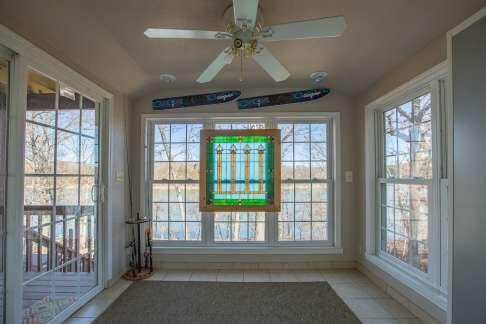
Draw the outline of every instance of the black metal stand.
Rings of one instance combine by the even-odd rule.
[[[146,223],[150,222],[150,220],[146,218],[141,218],[138,212],[136,219],[130,219],[124,222],[130,226],[136,226],[137,235],[136,239],[137,243],[133,242],[128,246],[135,249],[136,259],[135,264],[131,265],[132,269],[131,269],[124,274],[123,277],[128,280],[138,280],[146,278],[152,276],[153,269],[144,269],[142,266],[142,261],[141,254],[142,256],[141,247],[141,226]],[[135,240],[135,236],[133,239]]]

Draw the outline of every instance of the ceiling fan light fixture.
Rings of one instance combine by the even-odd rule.
[[[324,71],[316,71],[310,74],[310,78],[316,83],[320,83],[321,82],[327,77],[328,73]]]

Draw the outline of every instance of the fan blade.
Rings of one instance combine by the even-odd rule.
[[[261,40],[268,41],[274,41],[300,39],[334,37],[340,36],[344,31],[346,27],[346,22],[343,16],[333,17],[288,23],[265,27],[261,36]]]
[[[250,28],[254,27],[256,22],[258,7],[258,0],[233,0],[233,4],[235,24],[241,27],[244,23]]]
[[[259,45],[259,52],[253,55],[253,59],[277,82],[283,81],[287,79],[290,75],[286,68],[276,59],[266,47]]]
[[[151,38],[167,38],[190,39],[222,39],[231,38],[231,34],[225,32],[213,31],[195,30],[173,29],[148,28],[144,33],[146,37]]]
[[[210,82],[221,70],[226,64],[231,64],[233,57],[233,55],[230,47],[226,47],[216,58],[206,69],[199,77],[196,81],[199,83],[203,83]]]

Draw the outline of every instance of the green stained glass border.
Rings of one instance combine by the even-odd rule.
[[[274,204],[274,187],[275,181],[274,177],[275,173],[274,171],[275,146],[273,137],[268,135],[217,135],[209,137],[207,145],[207,168],[206,172],[207,178],[206,185],[207,199],[206,204],[209,206],[216,206],[220,207],[229,206],[269,206]],[[214,193],[215,189],[216,173],[215,154],[217,145],[223,143],[229,144],[234,143],[260,143],[265,144],[264,163],[265,166],[264,171],[264,186],[265,198],[258,199],[252,198],[231,198],[232,193],[228,193],[228,198],[216,198]]]

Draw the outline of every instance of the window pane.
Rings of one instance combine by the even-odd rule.
[[[311,175],[312,179],[321,180],[327,179],[327,162],[320,161],[318,162],[313,161],[312,163],[311,161]]]
[[[159,124],[154,126],[154,142],[155,144],[168,143],[170,139],[170,125],[168,124]]]
[[[79,107],[78,109],[68,110],[60,110],[58,113],[58,127],[62,129],[71,131],[76,132],[78,133],[80,129],[80,112]]]
[[[278,224],[279,236],[279,240],[284,241],[293,241],[294,239],[294,222],[279,222]]]
[[[292,183],[282,183],[281,186],[282,191],[281,195],[281,199],[283,202],[287,202],[294,201],[294,184]]]
[[[282,133],[282,180],[286,180],[282,185],[282,198],[281,211],[278,217],[279,240],[327,240],[327,201],[327,184],[318,181],[327,180],[327,160],[328,156],[327,135],[327,123],[299,123],[295,124],[279,124],[278,126]],[[315,229],[311,221],[317,221]],[[295,183],[288,183],[294,179]],[[301,180],[309,180],[305,183]],[[292,166],[290,160],[294,162]]]
[[[327,133],[327,125],[325,124],[311,124],[311,141],[314,142],[323,142],[327,141],[327,136],[326,131]]]
[[[327,227],[325,222],[313,222],[312,225],[312,239],[315,240],[327,240]]]
[[[169,163],[165,162],[155,162],[153,166],[154,170],[153,169],[154,174],[153,176],[154,180],[165,180],[169,179]]]
[[[291,124],[279,124],[278,127],[281,131],[281,141],[284,142],[293,142],[293,125]]]
[[[309,161],[310,159],[310,145],[307,143],[296,143],[295,145],[294,143],[295,155],[295,161]]]
[[[190,222],[186,223],[186,240],[193,241],[197,240],[201,240],[201,223],[199,222]]]
[[[295,222],[295,239],[296,241],[303,240],[307,240],[305,241],[311,240],[311,223],[309,222]]]
[[[202,129],[202,124],[188,124],[187,127],[187,142],[199,142],[200,140],[200,132]]]
[[[325,143],[311,143],[311,160],[316,161],[323,161],[327,160],[327,144]]]
[[[44,126],[41,126],[30,123],[26,123],[25,138],[25,173],[30,174],[52,174],[54,170],[55,134],[55,130]]]
[[[297,142],[306,142],[310,141],[310,125],[308,124],[294,124],[294,141]]]
[[[88,137],[82,136],[81,139],[81,145],[80,150],[81,148],[80,157],[81,163],[80,167],[81,174],[90,175],[94,175],[95,173],[97,164],[96,159],[96,154],[97,146],[94,139]]]
[[[298,202],[307,202],[311,201],[311,187],[310,183],[301,184],[299,184],[301,183],[295,184],[295,201]]]
[[[54,177],[25,176],[24,181],[24,205],[52,205],[54,200]]]
[[[75,174],[79,173],[80,145],[80,136],[72,133],[61,131],[59,130],[57,133],[57,139],[58,143],[57,150],[57,174]]]
[[[432,133],[430,93],[429,93],[401,105],[397,108],[384,112],[384,152],[385,176],[399,178],[417,178],[432,179]]]
[[[157,184],[153,184],[152,198],[153,202],[167,202],[168,200],[168,184],[163,184],[155,183]]]
[[[168,221],[158,224],[159,228],[153,230],[160,232],[156,238],[154,234],[154,240],[201,240],[201,214],[199,210],[199,184],[193,182],[199,180],[199,172],[200,146],[199,141],[202,124],[158,124],[154,125],[153,167],[154,173],[154,179],[164,183],[153,184],[152,203],[152,216],[159,221]]]
[[[171,142],[174,143],[182,143],[186,142],[186,125],[184,124],[171,124],[170,133],[171,131]]]
[[[167,144],[154,144],[154,161],[157,162],[164,162],[169,161],[169,154],[170,146]]]
[[[172,240],[185,240],[185,223],[183,222],[170,222],[169,225],[169,239]]]
[[[152,214],[152,216],[154,221],[168,221],[168,204],[166,203],[154,203],[152,209],[153,216]]]
[[[156,240],[168,240],[169,237],[168,232],[168,223],[166,222],[154,222],[152,223],[153,233],[153,239]]]
[[[427,185],[411,184],[382,184],[382,209],[381,227],[388,230],[382,233],[382,249],[400,259],[423,271],[427,272],[428,266],[428,204],[429,189]]]
[[[171,156],[171,161],[186,161],[186,145],[184,144],[171,144],[170,150]]]
[[[281,157],[282,161],[293,161],[294,154],[293,150],[294,150],[293,144],[291,143],[282,143],[281,146]]]
[[[64,176],[62,177],[57,177],[56,182],[56,205],[64,205],[71,206],[78,205],[78,185],[79,177]]]

